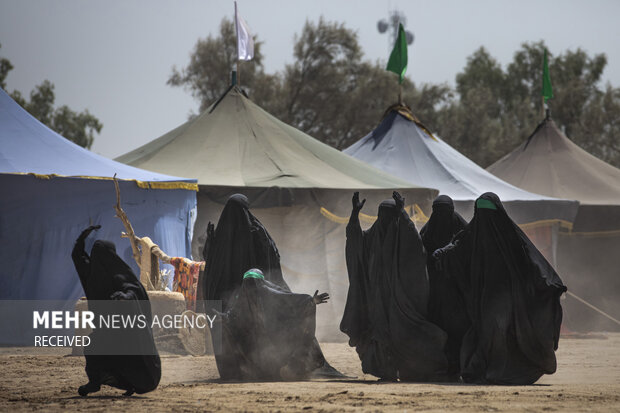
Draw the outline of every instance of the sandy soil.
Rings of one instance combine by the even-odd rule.
[[[568,411],[573,412],[620,411],[620,334],[615,333],[591,338],[562,338],[558,354],[558,370],[556,374],[543,377],[537,384],[530,386],[485,386],[454,384],[377,383],[374,377],[362,374],[360,364],[354,350],[341,343],[323,343],[322,347],[328,360],[343,373],[358,378],[349,380],[273,383],[220,383],[213,357],[163,356],[163,376],[159,389],[141,396],[121,397],[121,391],[105,387],[100,393],[84,398],[77,396],[77,387],[86,381],[83,358],[58,355],[16,355],[14,350],[0,349],[0,411],[38,410],[51,411],[79,410],[98,411],[324,411],[467,411],[471,412],[494,411]]]

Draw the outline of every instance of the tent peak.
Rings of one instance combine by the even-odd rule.
[[[428,134],[431,138],[436,139],[429,129],[414,114],[409,106],[403,103],[395,103],[387,108],[382,117],[381,122],[383,122],[391,113],[395,113],[399,115],[405,119],[414,123]]]
[[[553,128],[558,129],[557,126],[553,120],[550,115],[550,111],[551,110],[547,109],[545,118],[540,122],[534,130],[528,137],[526,140],[525,144],[523,147],[523,151],[525,151],[532,140],[539,132],[543,127],[548,126],[552,127]]]

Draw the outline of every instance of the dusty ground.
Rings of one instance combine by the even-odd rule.
[[[117,389],[105,388],[98,394],[84,398],[77,396],[77,387],[85,383],[84,358],[58,355],[15,355],[15,350],[0,349],[0,411],[40,410],[49,411],[71,410],[106,411],[302,411],[447,411],[568,411],[573,412],[620,411],[620,334],[607,334],[597,338],[562,338],[558,354],[558,370],[556,374],[544,377],[534,386],[480,386],[468,385],[379,383],[371,376],[363,376],[356,353],[345,344],[326,343],[322,345],[327,359],[342,372],[358,378],[349,380],[273,383],[220,383],[213,357],[163,356],[163,378],[158,390],[141,396],[122,397]]]

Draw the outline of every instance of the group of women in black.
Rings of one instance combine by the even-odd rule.
[[[516,224],[510,219],[498,197],[492,193],[485,193],[475,201],[473,219],[467,224],[456,211],[449,196],[440,196],[434,201],[432,215],[419,234],[403,208],[404,202],[396,191],[393,199],[380,203],[376,222],[366,231],[361,230],[358,215],[364,203],[356,192],[353,197],[353,209],[347,228],[346,258],[350,284],[341,330],[348,335],[362,362],[363,371],[386,380],[419,381],[458,381],[495,384],[532,384],[544,374],[553,374],[556,369],[555,351],[558,345],[562,313],[559,296],[567,290],[557,273]]]
[[[556,370],[555,352],[557,348],[562,314],[559,297],[567,289],[551,266],[507,214],[497,196],[488,192],[476,200],[473,220],[467,223],[456,213],[451,198],[442,195],[433,202],[433,214],[419,233],[404,209],[404,199],[397,193],[379,205],[377,220],[368,230],[362,230],[357,216],[364,205],[356,191],[353,197],[353,209],[346,230],[346,258],[349,280],[349,291],[340,327],[358,353],[364,373],[371,374],[382,380],[428,382],[460,381],[476,383],[529,384]],[[223,304],[216,324],[218,342],[214,344],[218,370],[223,380],[294,380],[344,377],[327,362],[315,337],[316,305],[327,302],[328,293],[293,294],[283,278],[278,249],[266,229],[250,211],[248,198],[238,193],[228,199],[216,227],[209,223],[203,254],[207,264],[198,282],[198,301],[218,300]],[[117,255],[113,243],[96,240],[89,255],[85,250],[85,238],[98,227],[91,226],[82,233],[76,242],[72,255],[76,269],[88,300],[123,300],[139,303],[131,310],[151,321],[151,310],[146,291],[129,266]],[[85,352],[88,383],[78,389],[81,396],[98,390],[102,384],[125,390],[127,395],[155,390],[161,377],[161,366],[150,327],[130,337],[150,347],[147,355],[102,355]]]

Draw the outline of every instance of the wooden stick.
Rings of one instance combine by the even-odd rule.
[[[116,204],[114,208],[116,212],[116,216],[121,220],[126,230],[125,236],[129,239],[131,245],[133,257],[139,267],[141,263],[141,256],[140,251],[138,247],[137,238],[130,222],[126,214],[122,208],[120,202],[120,191],[117,179],[115,174],[113,178],[116,194]]]

